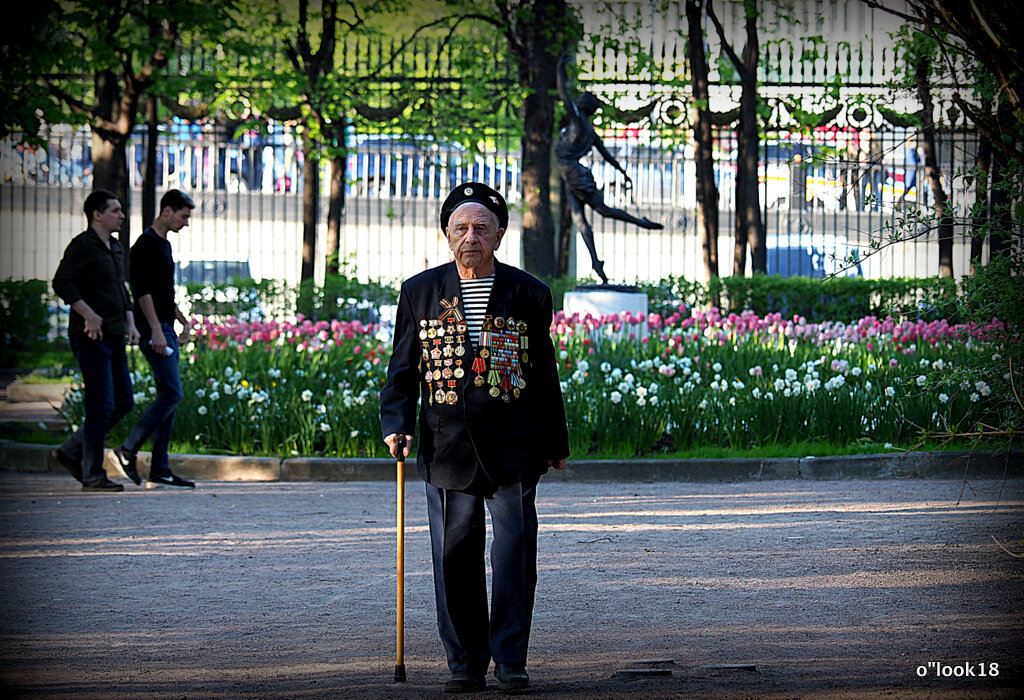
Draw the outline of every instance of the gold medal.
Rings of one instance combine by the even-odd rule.
[[[515,398],[519,398],[521,394],[521,393],[520,389],[518,387],[513,389],[513,395]]]
[[[486,359],[490,356],[490,351],[486,348],[482,348],[479,353],[480,357]]]
[[[498,397],[501,392],[497,386],[492,386],[489,390],[489,395],[493,397]]]
[[[494,326],[499,329],[503,328],[505,324],[505,320],[501,317],[496,317],[494,320]]]
[[[455,391],[448,391],[446,395],[446,400],[448,404],[453,405],[457,403],[457,395]]]
[[[523,352],[521,356],[521,360],[524,364],[529,362],[529,355],[527,352]]]
[[[474,379],[474,385],[479,387],[484,385],[485,384],[485,380],[483,376],[481,375],[477,375]]]
[[[464,355],[466,351],[464,346],[462,345],[457,345],[454,350],[455,354],[455,355],[460,357]]]
[[[438,389],[434,394],[435,400],[440,404],[445,402],[446,395],[443,389]]]

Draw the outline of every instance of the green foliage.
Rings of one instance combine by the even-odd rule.
[[[7,367],[15,366],[24,355],[40,352],[46,348],[52,313],[56,300],[43,280],[5,280],[0,282],[0,366]]]
[[[639,284],[639,288],[648,294],[650,312],[666,316],[678,311],[680,305],[693,308],[715,307],[737,311],[750,310],[762,316],[771,313],[780,313],[784,318],[803,317],[811,322],[834,321],[849,321],[868,316],[882,317],[890,316],[930,321],[948,317],[954,311],[949,302],[949,293],[956,288],[952,280],[937,278],[913,279],[909,278],[869,279],[858,277],[840,277],[824,279],[755,275],[751,277],[734,277],[716,278],[707,285],[672,276],[655,284]]]

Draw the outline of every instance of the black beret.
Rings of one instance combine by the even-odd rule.
[[[467,202],[476,202],[486,207],[497,216],[500,228],[507,228],[509,217],[507,203],[500,193],[484,184],[476,182],[467,182],[459,185],[453,189],[443,202],[440,211],[440,223],[442,231],[446,231],[451,214],[457,207]]]

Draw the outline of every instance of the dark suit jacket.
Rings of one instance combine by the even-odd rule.
[[[389,364],[386,387],[381,394],[381,421],[383,437],[393,433],[414,434],[416,403],[420,397],[419,433],[417,466],[420,476],[437,487],[458,490],[469,488],[479,469],[498,487],[535,478],[546,471],[548,459],[561,459],[569,455],[567,427],[550,330],[553,304],[549,287],[519,268],[496,262],[496,272],[487,312],[492,317],[512,318],[527,324],[528,360],[519,364],[525,384],[518,397],[506,402],[489,394],[489,385],[476,386],[470,368],[479,351],[474,339],[466,338],[465,376],[455,381],[455,405],[432,400],[432,388],[425,380],[426,367],[420,336],[421,320],[438,319],[445,312],[440,300],[450,300],[462,296],[457,269],[453,262],[417,274],[402,285],[397,312],[393,352]]]

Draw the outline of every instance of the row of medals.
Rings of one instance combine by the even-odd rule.
[[[465,339],[468,327],[464,321],[454,322],[445,322],[438,319],[420,320],[421,329],[419,335],[423,350],[423,358],[427,367],[424,378],[428,385],[436,389],[431,395],[431,402],[453,405],[457,403],[458,396],[455,390],[458,380],[464,376],[463,359],[466,353]]]

